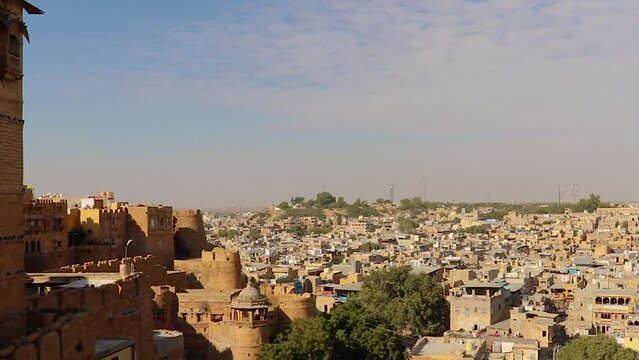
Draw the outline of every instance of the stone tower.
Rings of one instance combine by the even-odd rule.
[[[243,286],[240,258],[238,251],[228,251],[221,248],[216,248],[211,251],[202,251],[202,283],[206,289],[221,290],[226,290],[241,289]]]
[[[231,313],[230,320],[226,322],[233,328],[233,335],[231,349],[234,360],[253,360],[258,358],[259,349],[262,344],[267,343],[273,332],[273,322],[271,317],[268,312],[270,303],[267,298],[260,293],[259,289],[249,282],[245,288],[232,300],[231,307]]]
[[[22,88],[23,68],[23,36],[27,38],[26,26],[23,21],[23,9],[30,14],[43,14],[41,10],[23,0],[2,0],[0,4],[0,288],[4,292],[0,298],[0,346],[5,345],[13,338],[24,334],[26,330],[26,317],[24,259],[24,224],[22,204],[23,180],[23,114],[22,110],[23,100]]]
[[[203,220],[200,210],[189,209],[174,210],[173,214],[175,219],[175,228],[176,230],[174,238],[176,254],[176,257],[184,258],[186,259],[199,257],[202,250],[210,250],[210,246],[207,242]]]

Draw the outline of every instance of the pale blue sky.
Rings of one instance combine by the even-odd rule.
[[[47,14],[27,18],[32,41],[25,49],[25,182],[35,184],[37,191],[79,194],[111,188],[120,199],[198,207],[255,206],[325,190],[353,199],[359,197],[371,200],[388,195],[388,185],[395,184],[397,198],[421,195],[421,177],[427,178],[429,199],[456,201],[554,201],[558,183],[579,182],[579,193],[598,192],[606,199],[639,199],[638,168],[633,161],[637,154],[639,74],[639,2],[574,0],[558,1],[276,1],[78,1],[36,2]]]

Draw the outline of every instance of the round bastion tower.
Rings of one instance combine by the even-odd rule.
[[[243,285],[241,270],[240,256],[238,251],[230,251],[220,248],[216,248],[211,251],[202,251],[202,283],[206,289],[221,290],[226,290],[241,289]]]
[[[269,341],[274,329],[273,320],[269,312],[269,302],[251,282],[231,301],[231,313],[230,318],[227,322],[233,333],[231,344],[232,355],[234,360],[254,360],[258,359],[258,355],[261,345]]]
[[[183,258],[194,258],[200,256],[202,250],[210,250],[211,246],[207,243],[203,219],[200,210],[190,209],[183,209],[181,210],[174,210],[173,214],[175,219],[175,227],[176,231],[174,237],[176,247],[177,255]]]

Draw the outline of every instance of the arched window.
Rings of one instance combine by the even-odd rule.
[[[617,304],[617,300],[616,298],[612,298],[610,302],[612,305],[616,305]]]
[[[602,304],[602,298],[600,297],[596,297],[595,302],[595,303],[599,305],[600,304]]]
[[[603,304],[608,304],[610,303],[610,299],[606,297],[607,298],[603,298]]]
[[[625,302],[624,298],[619,298],[618,300],[618,304],[620,305],[624,305],[625,303]]]
[[[18,39],[15,35],[11,34],[9,38],[9,54],[13,56],[18,57],[20,56],[19,45]]]

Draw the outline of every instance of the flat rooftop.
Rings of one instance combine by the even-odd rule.
[[[101,338],[97,339],[96,338],[95,349],[96,358],[101,358],[117,352],[130,346],[134,346],[134,342],[132,338]]]
[[[411,355],[432,356],[452,355],[453,354],[465,351],[465,344],[449,343],[426,343],[419,346],[411,352]]]

